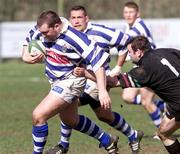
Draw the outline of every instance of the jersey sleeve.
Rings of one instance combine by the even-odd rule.
[[[143,67],[136,67],[138,68],[133,68],[130,72],[121,74],[119,77],[120,83],[122,88],[135,87],[137,88],[144,87],[148,84],[149,79],[151,75],[150,73],[147,73]]]
[[[41,35],[42,36],[41,32],[37,29],[37,26],[34,26],[28,33],[25,39],[26,44],[32,40],[40,40]]]

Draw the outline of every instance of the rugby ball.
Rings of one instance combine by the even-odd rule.
[[[45,56],[46,54],[46,48],[40,40],[31,40],[33,41],[29,42],[28,50],[30,54],[36,54],[38,52],[42,52]]]

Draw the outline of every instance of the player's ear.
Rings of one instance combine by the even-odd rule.
[[[57,23],[54,25],[54,29],[60,29],[61,28],[61,24]]]
[[[89,22],[90,18],[89,20],[89,16],[86,16],[86,22]]]
[[[141,57],[143,55],[143,51],[139,49],[136,50],[138,51],[136,51],[138,55],[138,57]]]
[[[137,14],[137,18],[141,17],[140,16],[140,12],[138,10]]]

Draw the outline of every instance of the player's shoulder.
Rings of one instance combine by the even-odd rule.
[[[140,17],[135,20],[134,25],[144,23],[146,22],[141,18]]]
[[[115,31],[115,29],[111,27],[101,24],[93,23],[91,23],[92,29],[102,31],[102,32],[108,30]]]
[[[173,48],[159,48],[157,49],[156,50],[156,51],[158,54],[163,56],[164,55],[170,56],[175,55],[180,55],[180,50]]]
[[[143,19],[141,18],[137,18],[132,27],[137,28],[137,29],[141,27],[145,28],[146,26],[147,28],[147,25]]]

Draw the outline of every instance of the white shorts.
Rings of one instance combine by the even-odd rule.
[[[59,80],[57,80],[52,83],[50,92],[61,97],[63,100],[69,103],[72,103],[74,99],[75,99],[80,96],[80,95],[84,90],[86,82],[86,79],[83,77],[77,77],[73,75],[71,75],[67,78],[69,79]]]
[[[97,83],[91,80],[87,79],[87,80],[84,92],[88,94],[93,98],[98,101],[99,100],[98,96],[98,92]]]

